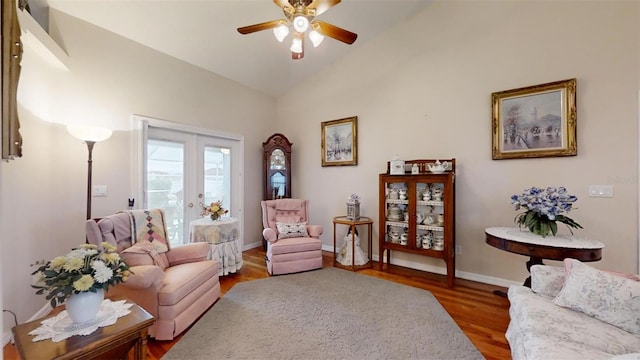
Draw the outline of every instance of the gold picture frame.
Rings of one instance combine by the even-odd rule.
[[[577,82],[575,78],[515,89],[492,93],[492,160],[569,156],[577,156],[576,127],[577,118],[576,105],[576,86]]]
[[[321,136],[322,166],[336,166],[357,165],[357,116],[324,122],[321,123]]]

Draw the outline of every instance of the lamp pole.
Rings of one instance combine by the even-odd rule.
[[[76,125],[67,125],[68,132],[74,137],[84,141],[87,145],[88,153],[88,164],[87,187],[87,197],[86,218],[87,220],[91,219],[92,191],[92,153],[95,143],[101,141],[108,139],[112,134],[112,130],[104,128],[90,126]]]
[[[92,191],[92,151],[96,141],[85,141],[87,145],[88,151],[88,165],[87,188],[87,199],[86,218],[87,220],[91,219],[91,213]]]

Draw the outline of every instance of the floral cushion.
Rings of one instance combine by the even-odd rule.
[[[309,237],[307,230],[306,222],[300,223],[284,223],[276,222],[278,233],[278,239],[294,238],[299,237]]]
[[[557,297],[553,300],[554,304],[574,310],[588,315],[632,333],[640,335],[640,282],[611,274],[586,265],[574,259],[566,259],[565,262],[570,262],[571,268],[564,285]]]
[[[534,265],[530,267],[531,277],[531,290],[538,294],[550,297],[556,297],[561,290],[565,282],[565,269],[561,267],[542,265]]]

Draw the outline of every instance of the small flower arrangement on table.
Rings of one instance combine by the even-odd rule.
[[[82,244],[64,256],[59,256],[47,262],[32,273],[32,287],[37,289],[36,294],[46,294],[46,299],[50,301],[51,306],[54,307],[65,302],[65,300],[73,294],[84,292],[95,292],[99,290],[108,290],[109,287],[126,281],[132,273],[116,251],[116,247],[104,241],[102,245],[104,250],[100,250],[96,244]]]
[[[512,202],[517,212],[521,207],[528,210],[517,215],[514,220],[520,227],[525,226],[533,233],[545,237],[550,234],[555,236],[557,232],[557,222],[565,223],[573,235],[571,228],[581,228],[583,227],[574,220],[562,214],[572,210],[573,203],[577,202],[577,197],[567,193],[566,187],[548,187],[545,189],[533,187],[523,191],[520,195],[516,194],[511,197]]]
[[[217,202],[213,202],[208,206],[201,204],[202,207],[201,216],[206,217],[206,216],[210,216],[213,221],[217,220],[222,216],[228,213],[228,209],[224,209],[222,205],[222,201],[215,201]]]

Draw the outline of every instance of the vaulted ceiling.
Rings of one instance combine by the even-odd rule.
[[[317,18],[358,34],[356,42],[351,46],[327,37],[319,47],[313,48],[309,43],[305,48],[305,57],[300,60],[292,60],[288,41],[281,43],[276,40],[271,29],[242,36],[235,30],[239,27],[284,18],[282,10],[271,0],[201,0],[197,1],[175,0],[29,0],[33,15],[46,29],[48,25],[47,12],[49,8],[66,13],[117,34],[275,97],[279,96],[315,73],[328,67],[386,30],[392,28],[426,7],[432,1],[422,0],[344,0]]]

